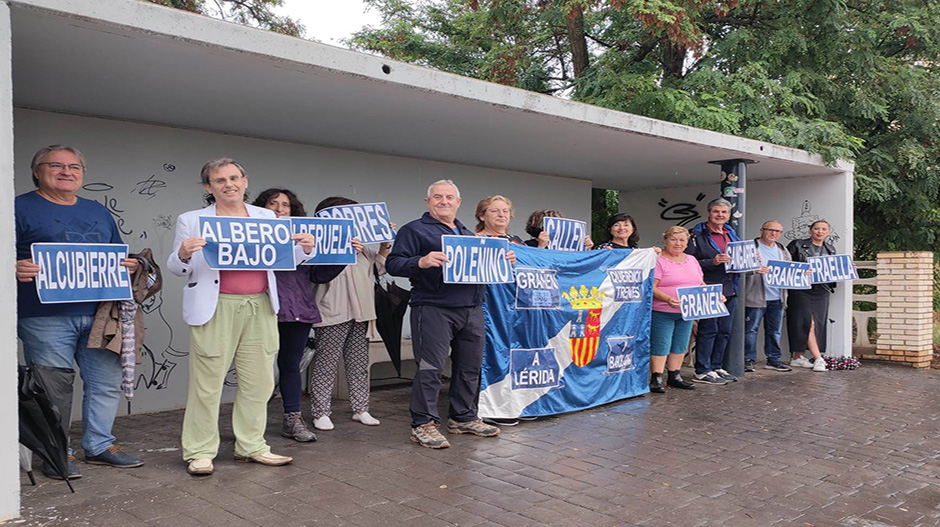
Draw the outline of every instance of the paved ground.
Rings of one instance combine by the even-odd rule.
[[[290,527],[307,525],[412,526],[462,525],[653,526],[923,526],[940,526],[940,371],[915,371],[901,367],[871,365],[854,372],[813,373],[807,370],[784,374],[762,369],[736,384],[644,396],[595,409],[506,428],[498,440],[454,435],[451,449],[433,452],[408,442],[407,387],[375,392],[372,412],[384,422],[372,429],[346,420],[346,403],[337,402],[336,431],[321,433],[318,443],[302,445],[280,438],[277,403],[272,404],[269,439],[276,452],[295,456],[294,465],[278,468],[233,463],[231,431],[226,429],[215,475],[200,480],[187,475],[179,455],[180,411],[120,418],[115,431],[127,449],[146,458],[145,468],[122,470],[82,465],[85,477],[76,482],[77,494],[69,495],[63,483],[37,476],[40,485],[31,488],[23,477],[21,526],[189,526],[201,525]]]

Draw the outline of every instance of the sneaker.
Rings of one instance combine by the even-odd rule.
[[[334,426],[329,416],[322,416],[314,419],[313,421],[313,425],[315,429],[323,431],[330,431],[334,429]]]
[[[796,358],[790,360],[790,366],[793,367],[811,368],[815,365],[811,362],[802,355],[801,355]]]
[[[706,384],[719,385],[724,385],[728,382],[720,377],[715,371],[702,374],[694,374],[692,381]]]
[[[778,361],[768,361],[764,367],[766,369],[773,370],[781,372],[788,372],[792,371],[792,368]]]
[[[519,419],[507,418],[482,418],[483,422],[490,425],[497,426],[513,427],[519,424]]]
[[[210,475],[214,472],[214,467],[211,459],[205,458],[191,459],[187,467],[187,472],[191,475],[195,476]]]
[[[441,449],[448,448],[450,445],[446,438],[439,432],[437,423],[431,422],[427,423],[411,429],[411,441],[419,444],[424,447],[434,449]]]
[[[722,369],[718,369],[713,372],[721,378],[727,381],[732,382],[737,382],[739,378]]]
[[[83,477],[75,462],[74,456],[70,455],[68,457],[67,466],[68,472],[67,476],[69,480],[74,480]],[[59,480],[63,480],[63,478],[57,473],[53,467],[44,461],[43,461],[41,469],[44,475],[52,479]]]
[[[279,455],[269,452],[253,456],[245,456],[235,455],[234,458],[237,462],[253,462],[268,466],[281,466],[293,462],[293,457]]]
[[[354,413],[351,420],[356,421],[368,426],[380,426],[380,421],[372,416],[368,411],[365,411],[360,413]]]
[[[143,466],[145,461],[133,457],[125,453],[120,451],[119,446],[111,445],[103,452],[94,456],[88,456],[86,452],[85,461],[90,464],[103,465],[107,465],[119,468],[133,468]]]
[[[744,371],[747,372],[754,372],[756,367],[756,361],[750,360],[745,360],[744,367]]]
[[[820,357],[820,358],[816,359],[812,367],[812,371],[817,372],[823,372],[827,371],[827,364],[824,358]]]
[[[465,422],[456,421],[452,419],[448,419],[447,426],[448,433],[459,434],[467,433],[483,437],[490,437],[497,436],[500,432],[500,428],[484,423],[481,419]]]
[[[298,442],[312,442],[317,440],[316,435],[308,429],[304,421],[300,412],[284,413],[282,429],[282,436],[293,439]]]

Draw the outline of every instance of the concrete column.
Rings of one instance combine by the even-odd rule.
[[[0,257],[0,299],[16,299],[15,263],[15,246],[13,156],[12,38],[10,9],[8,3],[0,2],[0,174],[6,174],[0,182],[0,246],[6,249]],[[16,425],[18,412],[17,383],[17,373],[16,302],[0,301],[0,334],[5,352],[0,354],[0,415],[8,416],[0,430],[0,462],[0,521],[19,516],[20,496],[20,486],[18,464],[18,429]]]
[[[732,159],[709,162],[720,165],[721,171],[720,196],[732,203],[728,224],[741,238],[745,239],[744,227],[745,223],[746,199],[746,175],[747,165],[755,162],[744,159]],[[734,317],[729,344],[724,357],[723,366],[725,370],[736,376],[744,376],[744,326],[745,320],[744,289],[744,278],[742,274],[739,278],[737,301],[735,311],[730,315]]]

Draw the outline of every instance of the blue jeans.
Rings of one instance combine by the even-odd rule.
[[[769,362],[780,362],[781,356],[780,340],[783,318],[783,305],[781,300],[767,302],[766,308],[746,308],[745,329],[745,360],[756,361],[757,355],[757,336],[761,321],[764,320],[764,354]]]
[[[698,320],[698,331],[696,341],[696,359],[695,370],[696,374],[704,374],[719,369],[723,369],[723,360],[730,338],[737,296],[732,296],[725,302],[729,315],[723,317]]]
[[[73,368],[73,361],[78,364],[84,385],[82,405],[83,447],[86,457],[99,455],[112,445],[115,439],[111,432],[121,397],[122,368],[118,354],[106,349],[87,348],[87,344],[94,317],[90,316],[21,317],[18,321],[18,335],[23,344],[26,363],[62,368]],[[69,421],[63,415],[63,422]]]

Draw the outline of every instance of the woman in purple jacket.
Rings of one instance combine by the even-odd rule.
[[[345,265],[302,265],[291,271],[275,272],[280,309],[277,315],[280,346],[277,361],[279,373],[279,385],[284,411],[282,435],[300,442],[316,441],[316,436],[308,428],[302,417],[300,404],[301,384],[300,362],[313,324],[322,321],[316,305],[312,283],[328,283],[343,271]],[[280,188],[271,188],[262,192],[253,204],[271,210],[280,218],[288,216],[307,216],[303,205],[292,191]],[[363,248],[357,238],[352,241],[358,252]]]

